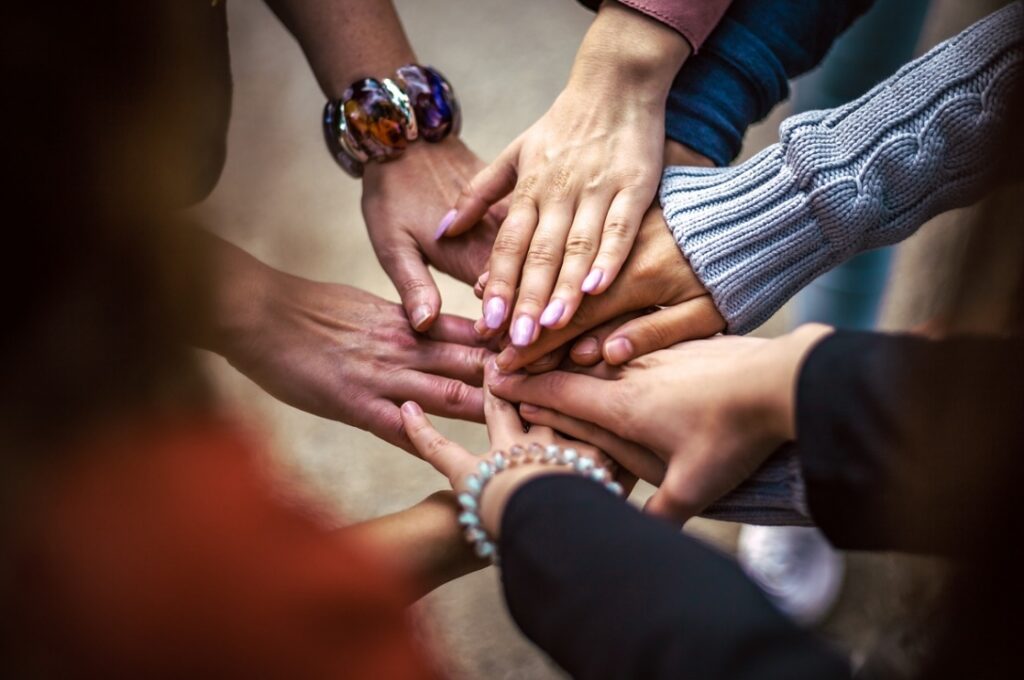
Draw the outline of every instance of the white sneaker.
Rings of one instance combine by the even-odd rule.
[[[834,549],[817,529],[810,527],[780,527],[743,525],[738,538],[737,556],[740,564],[749,577],[758,584],[779,609],[802,625],[813,625],[822,620],[837,600],[841,589],[844,571],[843,555]]]

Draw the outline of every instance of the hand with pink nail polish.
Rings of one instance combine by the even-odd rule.
[[[578,51],[568,84],[544,116],[518,138],[489,166],[472,179],[454,205],[455,215],[446,228],[446,235],[461,235],[471,229],[495,202],[511,194],[508,212],[495,241],[483,294],[484,318],[489,329],[509,328],[513,345],[521,347],[534,341],[540,328],[563,328],[573,317],[585,296],[603,294],[614,282],[633,245],[643,216],[654,199],[663,166],[665,101],[673,80],[691,49],[681,34],[648,16],[618,3],[604,3]]]

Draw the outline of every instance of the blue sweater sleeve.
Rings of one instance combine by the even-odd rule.
[[[822,60],[835,39],[872,5],[873,0],[736,0],[699,53],[689,59],[675,80],[667,102],[666,136],[710,158],[717,166],[727,165],[739,152],[746,127],[766,116],[773,107],[788,96],[790,79],[810,70]]]

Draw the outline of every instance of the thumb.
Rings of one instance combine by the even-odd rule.
[[[616,330],[609,334],[603,345],[602,352],[605,359],[609,364],[620,365],[632,359],[673,345],[686,340],[708,337],[723,330],[726,325],[709,295],[705,295],[634,319],[625,323]]]
[[[448,478],[454,487],[459,477],[471,470],[475,457],[459,445],[452,442],[435,429],[417,403],[409,401],[403,404],[400,410],[405,431],[417,453],[443,475]]]
[[[511,144],[489,165],[483,169],[467,183],[460,193],[452,211],[447,214],[439,227],[436,238],[456,236],[468,231],[485,217],[493,205],[497,203],[514,189],[517,181],[517,169],[519,144],[518,140]]]
[[[389,252],[381,253],[380,260],[383,268],[392,281],[400,296],[411,326],[417,331],[425,331],[430,328],[440,313],[441,303],[440,293],[417,245],[410,239],[408,243],[397,246]]]

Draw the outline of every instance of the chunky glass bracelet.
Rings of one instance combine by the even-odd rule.
[[[323,116],[323,128],[328,149],[340,166],[352,177],[361,177],[367,162],[383,162],[399,157],[410,142],[420,137],[429,142],[439,142],[451,134],[457,134],[461,124],[461,115],[457,100],[449,83],[436,69],[410,64],[397,69],[396,80],[365,78],[353,83],[338,100],[330,100],[326,103]]]
[[[499,560],[497,545],[484,529],[479,515],[481,495],[492,478],[504,471],[522,464],[539,463],[567,466],[578,474],[603,485],[609,491],[618,496],[623,495],[623,487],[613,479],[606,469],[594,463],[592,459],[582,456],[574,449],[552,445],[544,446],[534,443],[528,449],[518,446],[511,447],[507,453],[500,451],[493,454],[490,460],[480,460],[477,473],[469,476],[465,481],[466,490],[457,496],[461,511],[457,519],[463,529],[466,540],[472,545],[477,556],[497,564]]]

